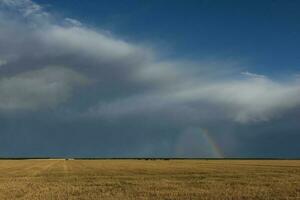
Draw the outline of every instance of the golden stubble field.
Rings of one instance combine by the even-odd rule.
[[[133,199],[213,199],[217,200],[228,199],[251,199],[255,200],[264,199],[300,199],[300,161],[286,160],[147,160],[43,160],[0,160],[0,200],[28,199],[30,200],[43,199],[118,199],[122,200]]]

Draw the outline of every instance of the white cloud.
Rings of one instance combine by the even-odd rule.
[[[41,6],[37,4],[30,0],[0,0],[0,5],[3,5],[18,11],[25,17],[34,16],[34,15],[38,17],[47,16],[49,15],[44,11],[43,10]]]
[[[216,105],[221,105],[227,111],[226,114],[238,122],[264,121],[272,118],[283,112],[296,107],[300,105],[300,87],[299,82],[295,81],[284,83],[280,83],[260,77],[259,79],[256,78],[248,80],[229,80],[212,83],[207,83],[202,86],[196,86],[193,88],[184,90],[176,95],[176,97],[184,101],[206,101]]]
[[[262,79],[266,78],[266,76],[257,74],[251,73],[247,71],[246,72],[242,72],[241,74],[251,78],[255,78]]]
[[[67,25],[76,26],[82,26],[82,23],[79,21],[75,19],[69,18],[65,18],[65,22]]]
[[[256,78],[236,80],[219,80],[200,82],[194,82],[194,85],[185,85],[180,83],[173,83],[172,88],[168,88],[144,95],[139,95],[122,100],[118,100],[110,103],[101,103],[97,106],[90,109],[90,113],[94,115],[97,113],[101,116],[116,117],[124,115],[136,114],[154,112],[159,112],[165,109],[177,109],[181,106],[189,106],[194,109],[200,115],[207,115],[207,112],[203,112],[203,106],[211,105],[211,112],[218,112],[225,118],[230,118],[235,121],[243,123],[259,121],[266,121],[271,119],[290,109],[300,106],[300,85],[297,80],[284,83],[277,82],[261,77],[258,79]]]
[[[81,54],[82,57],[87,56],[91,58],[96,59],[101,62],[107,62],[112,61],[116,62],[121,59],[131,59],[135,54],[138,55],[138,48],[121,40],[116,39],[89,29],[81,27],[69,27],[55,26],[51,26],[46,31],[48,32],[40,32],[41,39],[44,41],[45,45],[57,50],[62,53],[65,51],[70,52],[77,53]]]
[[[75,71],[81,71],[93,77],[98,91],[91,97],[98,99],[98,103],[89,107],[88,112],[94,116],[109,117],[115,116],[120,117],[137,113],[141,114],[167,112],[171,110],[180,110],[181,106],[187,107],[199,116],[208,115],[202,111],[209,105],[211,112],[216,112],[219,116],[243,123],[255,121],[269,120],[299,106],[300,100],[299,82],[295,80],[285,81],[276,81],[271,78],[246,71],[242,72],[239,68],[234,73],[227,63],[219,61],[212,63],[203,63],[196,61],[188,61],[164,59],[159,56],[160,52],[131,42],[125,41],[99,30],[88,28],[75,19],[67,18],[58,21],[47,18],[50,14],[45,12],[42,7],[29,0],[1,0],[0,2],[21,13],[21,17],[12,19],[0,20],[0,43],[7,48],[0,48],[0,53],[15,59],[9,59],[10,66],[10,72],[20,73],[18,72],[37,73],[34,69],[51,64],[66,66],[75,70],[69,73],[74,75]],[[45,106],[53,106],[65,101],[70,95],[76,79],[70,82],[69,76],[58,76],[62,79],[53,82],[45,73],[38,72],[43,75],[32,79],[24,78],[29,75],[18,75],[8,78],[4,74],[1,80],[1,93],[0,107],[35,109]],[[24,16],[35,22],[35,26],[22,20]],[[49,74],[54,73],[50,69]]]
[[[18,74],[14,76],[0,79],[0,110],[5,111],[28,110],[35,110],[40,109],[51,108],[57,105],[66,101],[70,96],[73,90],[76,85],[82,85],[87,83],[87,78],[77,72],[66,68],[58,67],[48,67],[43,69],[31,71],[24,73]]]

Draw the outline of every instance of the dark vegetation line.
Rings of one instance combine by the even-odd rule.
[[[198,157],[191,158],[173,157],[167,158],[169,157],[113,157],[109,158],[105,157],[0,157],[0,160],[19,160],[38,159],[56,159],[75,160],[300,160],[300,156],[299,158],[276,158],[268,157],[264,158],[260,157],[256,158],[257,157],[238,157],[218,158],[196,158]]]

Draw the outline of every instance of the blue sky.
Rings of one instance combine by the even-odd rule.
[[[91,1],[67,0],[63,1],[29,0],[0,0],[0,135],[1,139],[0,156],[16,156],[140,157],[144,156],[165,157],[299,157],[300,127],[298,121],[300,114],[300,70],[298,53],[300,49],[299,1],[189,1],[185,3],[181,1]]]
[[[47,6],[49,10],[57,11],[73,18],[79,19],[89,25],[108,30],[121,37],[133,41],[153,43],[162,46],[170,56],[198,59],[212,59],[216,57],[226,59],[238,59],[245,63],[245,66],[258,72],[265,73],[280,73],[280,71],[300,71],[298,64],[300,60],[298,55],[300,40],[298,35],[300,30],[300,26],[299,21],[300,15],[298,11],[300,4],[298,1],[255,1],[248,2],[242,1],[188,1],[186,4],[181,1],[96,1],[83,2],[76,0],[56,1],[52,1],[38,0],[37,2]]]

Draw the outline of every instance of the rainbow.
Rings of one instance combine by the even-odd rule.
[[[222,150],[215,141],[215,139],[210,135],[208,130],[206,129],[201,129],[201,132],[211,147],[213,151],[214,156],[218,158],[224,158],[224,154]]]

